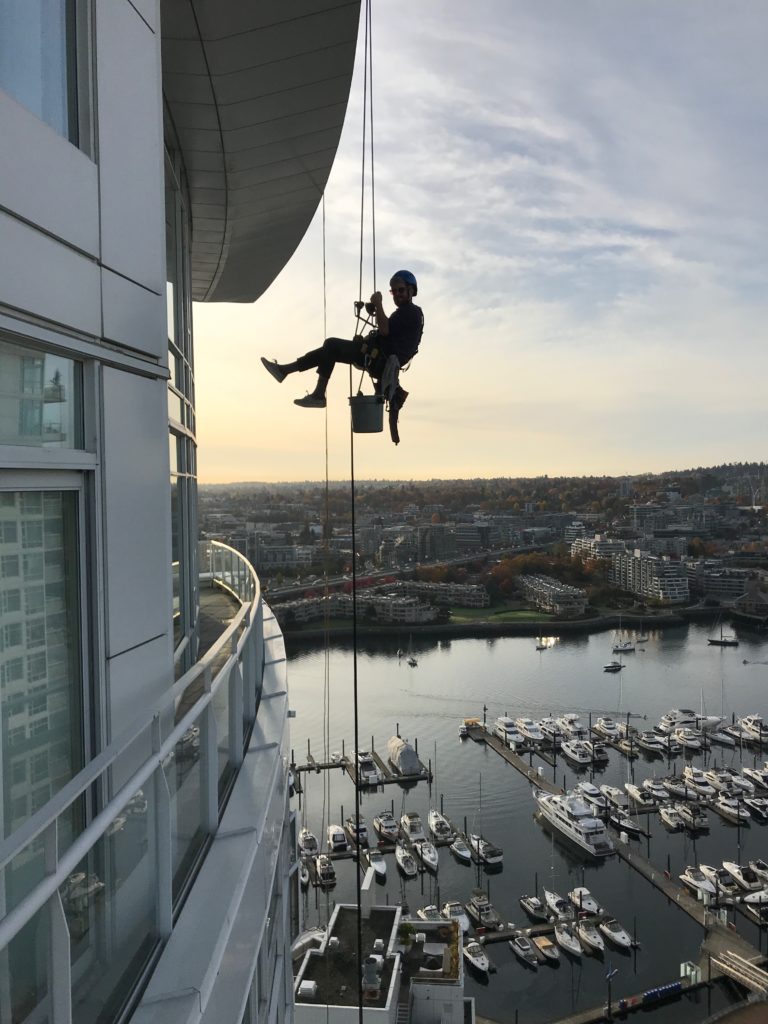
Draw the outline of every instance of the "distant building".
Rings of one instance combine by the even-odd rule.
[[[518,583],[525,597],[541,610],[564,617],[572,617],[584,614],[587,604],[587,593],[582,589],[573,587],[549,577],[533,575],[521,575],[518,579]]]
[[[621,588],[640,597],[656,600],[665,604],[676,604],[687,603],[689,599],[688,579],[683,565],[679,562],[673,562],[665,557],[654,555],[636,548],[633,553],[627,552],[614,555],[612,561],[611,576],[612,582]]]
[[[724,603],[732,603],[745,594],[750,581],[754,574],[752,570],[735,568],[726,568],[719,559],[690,559],[683,562],[689,585],[689,593],[700,600],[709,597]]]
[[[596,534],[591,537],[577,537],[571,544],[570,552],[573,557],[577,556],[587,559],[610,559],[615,555],[625,552],[626,546],[625,541],[614,538],[610,538],[601,534]]]

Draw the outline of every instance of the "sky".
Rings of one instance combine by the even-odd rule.
[[[768,1],[758,0],[477,0],[468,5],[435,0],[372,0],[377,287],[386,292],[390,274],[401,267],[416,273],[426,325],[420,351],[402,382],[411,395],[400,416],[401,445],[393,446],[387,433],[354,436],[354,475],[358,480],[633,474],[766,458],[766,385],[768,374]],[[352,303],[358,297],[362,123],[362,58],[359,51],[345,127],[325,194],[326,282],[324,294],[322,217],[320,209],[290,263],[256,304],[194,306],[200,482],[319,480],[329,479],[351,478],[348,368],[338,367],[329,387],[327,411],[298,409],[292,401],[314,388],[315,372],[292,375],[280,386],[261,368],[260,355],[287,362],[331,336],[350,337],[355,326]],[[364,250],[364,298],[374,287],[369,220]]]

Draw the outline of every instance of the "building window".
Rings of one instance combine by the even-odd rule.
[[[0,0],[0,86],[31,112],[72,143],[79,145],[79,121],[77,75],[77,0]]]
[[[19,445],[31,447],[73,449],[83,449],[83,408],[82,367],[79,362],[52,353],[36,352],[28,348],[0,338],[0,444]],[[6,0],[0,0],[1,11]]]

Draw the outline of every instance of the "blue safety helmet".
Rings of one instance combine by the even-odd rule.
[[[412,272],[405,270],[399,270],[393,274],[390,280],[390,284],[396,279],[400,279],[413,288],[413,294],[416,295],[418,291],[417,280]]]

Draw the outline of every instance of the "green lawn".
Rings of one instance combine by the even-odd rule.
[[[550,614],[531,609],[515,610],[502,608],[496,609],[491,608],[479,609],[451,608],[451,623],[458,623],[479,621],[502,622],[545,621],[552,618]]]

